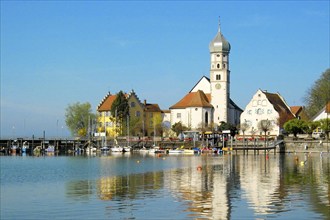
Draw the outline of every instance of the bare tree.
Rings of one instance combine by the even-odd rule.
[[[239,129],[242,131],[243,135],[243,143],[245,146],[245,133],[248,129],[250,126],[248,123],[244,122],[240,124]]]
[[[264,132],[265,146],[266,148],[266,136],[268,131],[272,130],[273,127],[271,121],[270,122],[267,118],[266,120],[261,120],[258,124],[258,126],[259,130]]]

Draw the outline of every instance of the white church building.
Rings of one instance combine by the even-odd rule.
[[[210,57],[210,77],[203,76],[191,90],[182,99],[172,106],[170,108],[170,115],[171,125],[180,122],[184,125],[192,129],[202,128],[202,126],[206,127],[212,124],[219,125],[222,121],[234,125],[238,125],[240,122],[240,115],[243,111],[230,99],[230,70],[229,55],[231,47],[229,43],[222,34],[220,29],[220,25],[219,23],[218,31],[214,39],[209,43]]]

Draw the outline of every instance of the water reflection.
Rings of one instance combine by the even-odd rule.
[[[111,201],[113,206],[119,209],[126,209],[129,205],[134,217],[134,210],[141,208],[141,204],[133,201],[149,200],[153,198],[159,198],[168,192],[173,200],[181,205],[182,211],[188,216],[193,218],[226,219],[237,217],[244,217],[247,211],[253,213],[251,217],[266,218],[275,214],[286,212],[291,212],[295,209],[307,208],[325,217],[330,217],[329,172],[329,156],[295,155],[224,155],[219,157],[203,156],[190,158],[187,163],[188,165],[182,168],[139,173],[128,172],[121,175],[107,175],[109,168],[116,169],[117,165],[124,169],[129,169],[124,167],[133,165],[127,161],[133,158],[116,157],[103,157],[102,160],[110,160],[100,164],[103,176],[95,181],[85,180],[77,180],[69,182],[66,187],[67,196],[75,200],[85,200],[94,195],[101,201]],[[246,205],[244,213],[240,213],[240,209]]]

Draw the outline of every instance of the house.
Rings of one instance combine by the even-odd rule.
[[[309,118],[305,110],[305,107],[301,106],[290,106],[290,109],[293,114],[294,114],[295,118],[300,119],[306,121],[310,120],[309,119]]]
[[[125,94],[129,107],[129,121],[130,135],[135,136],[153,136],[155,131],[155,127],[159,124],[161,124],[162,118],[162,112],[157,104],[151,104],[146,102],[146,100],[142,103],[139,99],[133,89],[129,94]],[[111,114],[111,108],[113,103],[117,96],[117,94],[112,94],[109,92],[102,100],[98,106],[97,110],[98,114],[97,121],[98,124],[97,129],[99,133],[106,131],[106,136],[114,137],[118,135],[118,125],[116,126],[114,118],[116,116]]]
[[[258,128],[258,123],[263,120],[269,120],[271,123],[271,128],[266,135],[274,136],[278,136],[282,129],[285,122],[296,117],[291,111],[289,107],[282,96],[278,93],[270,93],[259,89],[255,94],[247,105],[243,113],[241,114],[241,128],[245,126],[242,126],[244,122],[247,126],[244,134],[250,136],[259,135],[264,135],[263,131]],[[243,134],[243,130],[240,130],[240,134]]]
[[[230,98],[230,67],[229,62],[230,44],[223,35],[220,29],[220,24],[219,24],[217,33],[213,40],[209,43],[210,59],[210,77],[203,76],[190,91],[189,93],[184,95],[182,99],[170,107],[170,113],[171,125],[180,122],[184,125],[192,129],[199,129],[203,127],[210,127],[213,125],[218,125],[223,122],[229,123],[235,125],[239,124],[240,116],[242,111]]]
[[[313,116],[311,120],[314,121],[318,121],[324,119],[330,118],[330,101],[314,116]]]

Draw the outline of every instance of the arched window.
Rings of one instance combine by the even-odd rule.
[[[216,80],[221,80],[221,75],[219,74],[216,75]]]
[[[208,112],[205,112],[205,124],[207,127],[208,123]]]
[[[217,64],[217,68],[219,69],[220,68],[220,64]]]
[[[223,67],[224,68],[226,68],[226,64],[224,62]]]

